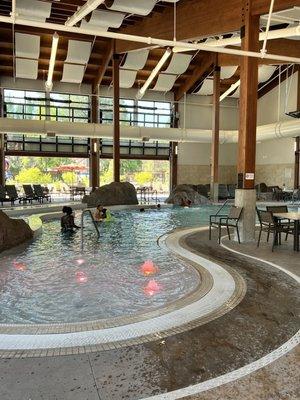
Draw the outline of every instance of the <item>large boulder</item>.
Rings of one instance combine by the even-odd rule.
[[[208,198],[199,193],[198,189],[199,191],[198,184],[197,186],[185,184],[182,184],[177,186],[177,187],[173,189],[170,195],[166,200],[165,202],[169,204],[180,205],[189,203],[192,205],[208,204],[209,202]]]
[[[95,207],[99,205],[107,206],[108,205],[134,205],[138,204],[137,195],[135,187],[131,183],[127,182],[121,182],[123,183],[116,182],[110,183],[99,188],[89,195],[83,197],[82,202],[88,205],[88,207]]]
[[[29,226],[24,220],[20,219],[13,219],[9,217],[2,211],[0,211],[0,252],[9,249],[22,243],[32,238],[33,236],[33,232]]]

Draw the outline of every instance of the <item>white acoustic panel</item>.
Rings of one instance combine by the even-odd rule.
[[[205,79],[201,87],[198,92],[197,92],[194,94],[201,95],[212,95],[213,93],[213,80],[211,79]]]
[[[180,54],[181,53],[176,53],[174,54],[173,54],[172,58],[168,67],[164,72],[164,73],[169,74],[174,74],[178,75],[182,74],[187,70],[192,59],[192,55]]]
[[[34,79],[35,81],[38,77],[38,61],[36,60],[32,60],[26,59],[16,58],[16,78]]]
[[[220,77],[223,81],[223,79],[228,79],[232,77],[235,73],[238,67],[239,66],[224,66],[220,68],[222,69],[221,70]]]
[[[276,66],[267,65],[263,65],[259,67],[258,72],[258,83],[260,83],[268,81],[276,70]]]
[[[138,50],[140,51],[135,51],[127,53],[126,59],[123,65],[122,64],[122,68],[126,69],[135,70],[142,70],[145,65],[147,61],[149,53],[149,50]]]
[[[79,64],[83,65],[87,64],[88,61],[90,56],[91,50],[91,44],[92,43],[83,41],[69,40],[68,43],[68,48],[67,57],[65,61],[68,63]]]
[[[237,98],[241,97],[240,96],[240,86],[239,86],[234,93],[231,94],[230,97]]]
[[[64,66],[63,71],[62,82],[71,83],[75,83],[79,84],[82,82],[84,74],[85,69],[85,65],[79,65],[69,64],[65,63]]]
[[[51,7],[52,3],[35,0],[17,0],[16,3],[16,11],[18,15],[19,18],[22,18],[30,20],[45,22],[48,17],[49,19],[51,12]]]
[[[137,71],[130,70],[120,69],[120,87],[123,88],[131,88],[134,84],[136,79],[137,73]]]
[[[40,36],[20,33],[16,31],[15,36],[15,51],[16,57],[26,58],[33,59],[38,59],[40,54]]]
[[[160,74],[159,75],[155,86],[152,90],[164,92],[167,92],[171,90],[174,85],[175,82],[177,77],[176,75],[171,75],[162,73]]]
[[[90,19],[89,22],[82,20],[81,25],[82,28],[88,28],[93,29],[97,28],[103,30],[108,30],[108,28],[119,28],[122,24],[125,17],[125,14],[114,12],[103,10],[96,10],[94,11],[93,11]]]
[[[106,7],[110,9],[110,10],[117,11],[125,12],[131,14],[135,14],[139,15],[146,16],[152,11],[157,2],[157,0],[114,0],[112,4]]]

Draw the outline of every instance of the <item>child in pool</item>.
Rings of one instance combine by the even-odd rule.
[[[75,222],[72,208],[67,206],[64,206],[62,211],[64,215],[61,218],[61,228],[63,232],[72,231],[73,231],[74,228],[79,229],[80,227],[75,224]]]
[[[96,211],[94,215],[94,220],[98,222],[103,220],[111,218],[109,210],[100,205],[98,205],[96,209]]]

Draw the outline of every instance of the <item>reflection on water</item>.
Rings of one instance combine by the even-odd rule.
[[[158,247],[156,241],[159,236],[177,227],[207,225],[208,215],[217,209],[213,207],[204,206],[190,209],[175,208],[171,209],[148,210],[144,213],[133,211],[114,212],[114,221],[100,223],[101,236],[98,240],[88,218],[85,222],[85,244],[84,255],[80,250],[80,231],[70,234],[61,234],[59,221],[50,222],[44,225],[43,234],[18,255],[5,257],[0,258],[0,323],[44,323],[84,321],[132,314],[155,309],[184,296],[196,288],[199,283],[198,273],[191,267],[170,254],[165,249]]]

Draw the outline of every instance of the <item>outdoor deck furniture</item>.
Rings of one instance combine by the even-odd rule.
[[[284,205],[279,205],[281,206],[266,206],[266,210],[269,211],[274,214],[275,213],[288,213],[288,207]],[[293,228],[293,224],[289,219],[283,220],[283,219],[280,221],[281,225],[289,225],[291,229]],[[289,232],[288,233],[287,231],[285,240],[287,240]]]
[[[295,202],[299,202],[300,200],[300,189],[297,189],[293,190],[293,192],[291,198],[293,205]]]
[[[274,234],[273,235],[272,250],[272,253],[276,244],[281,243],[281,233],[289,234],[293,234],[293,228],[288,224],[283,224],[279,223],[276,217],[275,218],[276,214],[274,214],[270,211],[261,210],[257,209],[257,213],[260,225],[259,238],[258,237],[257,248],[260,244],[262,231],[267,233],[267,243],[269,240],[270,233]],[[287,212],[283,214],[288,214]]]
[[[211,232],[213,227],[218,228],[218,241],[220,244],[221,236],[221,229],[222,227],[226,227],[229,240],[231,240],[230,231],[229,227],[231,227],[235,228],[237,233],[238,241],[240,244],[240,240],[239,229],[238,225],[243,209],[244,208],[233,206],[232,206],[229,211],[228,215],[220,214],[210,215],[209,230],[209,240],[211,240]]]
[[[84,187],[74,186],[70,186],[70,198],[71,200],[75,200],[75,197],[78,196],[82,197],[83,196],[86,194],[86,188]]]
[[[27,201],[32,204],[33,199],[34,200],[38,200],[41,204],[42,200],[41,197],[40,197],[35,194],[33,189],[31,185],[27,184],[25,184],[24,183],[23,188],[25,195],[24,200]]]
[[[33,185],[34,194],[43,202],[44,199],[49,202],[51,202],[51,195],[47,194],[43,189],[41,185]]]
[[[11,202],[12,206],[14,203],[14,202],[18,200],[20,204],[23,200],[24,202],[24,198],[18,195],[17,189],[16,189],[15,185],[7,185],[5,186],[6,192],[8,197]]]
[[[3,207],[3,203],[6,202],[10,201],[11,203],[12,206],[14,201],[11,200],[7,197],[5,187],[1,185],[0,186],[0,202]]]
[[[225,184],[219,184],[218,193],[219,191],[219,199],[228,199],[229,195],[227,185]]]
[[[292,232],[294,236],[294,241],[293,246],[295,251],[299,252],[299,245],[300,225],[300,212],[289,212],[285,213],[274,213],[273,216],[280,222],[281,219],[287,220],[286,219],[290,220],[294,222],[294,228]]]
[[[234,199],[235,197],[235,191],[237,187],[237,185],[235,184],[228,184],[228,195],[230,199]]]

